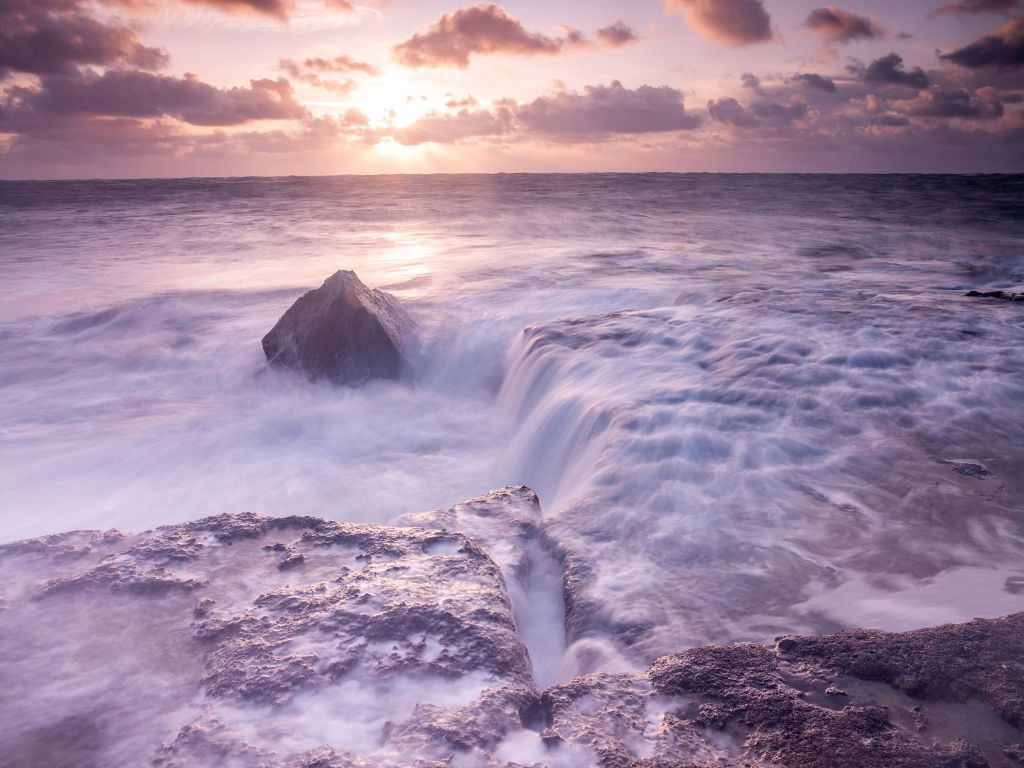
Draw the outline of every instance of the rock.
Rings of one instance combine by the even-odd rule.
[[[786,656],[814,663],[861,679],[885,682],[918,699],[963,702],[976,698],[988,703],[1003,719],[1019,728],[1024,726],[1024,612],[996,620],[978,619],[964,624],[948,625],[902,633],[855,629],[814,637],[783,637],[778,640],[778,650]]]
[[[743,750],[768,764],[806,768],[859,768],[863,766],[888,766],[892,768],[935,768],[939,766],[982,768],[988,764],[977,748],[959,741],[946,744],[921,742],[913,731],[896,726],[885,707],[854,702],[839,711],[803,700],[801,689],[794,687],[776,653],[760,645],[742,644],[727,646],[704,646],[660,659],[647,672],[656,692],[685,700],[685,696],[713,699],[718,720],[703,724],[725,729],[731,726]]]
[[[406,754],[431,764],[461,753],[487,755],[538,701],[527,652],[517,634],[501,569],[478,545],[458,532],[348,524],[307,517],[274,518],[242,514],[212,517],[139,534],[80,533],[0,546],[0,579],[8,599],[0,641],[0,675],[7,691],[0,701],[0,738],[8,765],[157,765],[162,768],[222,764],[245,766],[407,766]],[[73,722],[91,734],[77,746],[50,733]],[[526,491],[495,494],[507,508]]]
[[[326,379],[338,384],[357,385],[372,379],[398,379],[406,365],[413,345],[414,324],[392,295],[366,287],[352,271],[340,270],[327,279],[320,288],[306,293],[291,306],[261,342],[270,365],[304,372],[310,380]]]
[[[1024,292],[1009,292],[1000,290],[985,292],[981,292],[973,290],[964,295],[971,297],[994,298],[1014,302],[1024,302]]]
[[[403,517],[401,527],[350,524],[300,516],[220,515],[138,534],[77,532],[0,546],[0,578],[6,602],[0,635],[0,739],[4,766],[235,766],[239,768],[336,768],[586,766],[605,768],[995,768],[1020,759],[1024,693],[1024,614],[902,633],[850,630],[814,637],[781,636],[774,648],[759,644],[705,645],[662,657],[645,671],[587,674],[538,692],[512,610],[509,580],[529,571],[544,545],[537,496],[523,485],[487,493],[451,508]]]
[[[980,464],[965,462],[948,462],[952,465],[953,470],[962,475],[969,477],[982,478],[987,477],[992,474],[987,468]]]

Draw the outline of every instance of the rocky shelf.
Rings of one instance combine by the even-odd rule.
[[[140,533],[77,531],[0,546],[0,677],[4,682],[0,719],[6,726],[3,766],[100,766],[340,768],[398,766],[599,766],[606,768],[728,766],[962,768],[1013,766],[1024,758],[1024,614],[902,633],[850,630],[814,637],[781,636],[773,645],[744,644],[696,646],[662,658],[645,670],[585,675],[541,691],[536,685],[510,597],[510,582],[527,572],[540,518],[537,496],[523,485],[493,491],[455,507],[407,517],[400,527],[358,525],[300,516],[222,515]]]

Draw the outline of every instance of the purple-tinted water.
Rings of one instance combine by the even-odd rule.
[[[1024,274],[1024,177],[598,175],[303,178],[0,184],[0,541],[75,528],[140,528],[227,511],[312,514],[374,523],[460,500],[497,486],[525,481],[540,493],[550,540],[585,563],[588,577],[563,637],[560,574],[545,565],[529,587],[531,650],[547,682],[580,671],[635,667],[682,645],[860,624],[900,629],[1024,609],[1024,310],[1017,304],[963,297],[968,289],[1019,288]],[[376,384],[351,392],[264,370],[260,339],[296,296],[339,268],[354,269],[367,284],[394,292],[420,324],[425,348],[413,382]]]

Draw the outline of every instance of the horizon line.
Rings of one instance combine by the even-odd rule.
[[[154,182],[210,180],[300,179],[363,178],[398,177],[418,177],[551,176],[911,176],[955,176],[968,177],[975,176],[1002,177],[1023,176],[1024,171],[783,171],[544,171],[498,171],[494,172],[392,172],[370,173],[306,174],[259,174],[239,175],[104,177],[95,176],[48,178],[0,178],[0,184],[39,183],[135,182]]]

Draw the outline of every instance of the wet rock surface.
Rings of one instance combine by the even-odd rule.
[[[867,630],[849,630],[818,637],[782,637],[777,646],[783,654],[818,664],[861,679],[885,682],[918,699],[963,702],[978,698],[987,703],[1008,722],[1024,729],[1024,617],[1024,613],[993,620],[978,619],[968,623],[897,633]]]
[[[964,295],[969,297],[984,298],[991,298],[1015,302],[1024,302],[1024,292],[1013,292],[998,290],[995,291],[981,292],[973,290]]]
[[[400,377],[413,344],[414,324],[393,296],[382,291],[370,289],[351,271],[340,270],[326,280],[320,288],[307,292],[292,305],[261,342],[269,365],[300,371],[312,380],[324,379],[342,385],[358,385],[373,379],[396,379]]]
[[[0,569],[6,585],[0,672],[10,694],[0,706],[5,751],[1,765],[158,765],[166,767],[209,765],[405,765],[400,755],[415,755],[423,760],[446,760],[456,753],[486,752],[520,721],[519,712],[537,699],[526,650],[518,639],[501,570],[478,545],[458,532],[354,525],[303,517],[272,518],[245,514],[219,516],[139,534],[76,533],[0,547]],[[94,736],[69,745],[45,737],[48,709],[57,704]],[[173,654],[155,646],[173,644]]]
[[[535,493],[514,485],[445,509],[404,517],[400,527],[356,525],[298,516],[223,515],[143,533],[75,532],[1,546],[0,677],[7,693],[0,701],[1,766],[107,767],[376,768],[407,766],[682,768],[785,766],[789,768],[1002,768],[1018,764],[1024,739],[1024,614],[902,633],[849,630],[813,637],[781,636],[774,647],[748,643],[700,646],[660,658],[645,671],[582,675],[539,692],[509,591],[538,554],[540,511]]]

